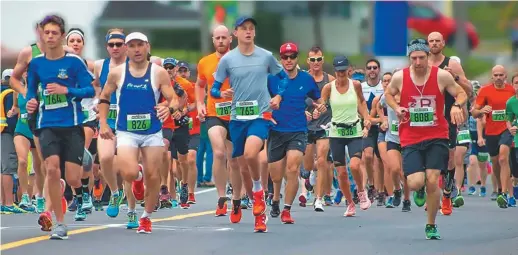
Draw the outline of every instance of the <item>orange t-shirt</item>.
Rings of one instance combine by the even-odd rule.
[[[199,62],[197,68],[198,75],[198,79],[205,81],[207,85],[207,105],[206,103],[207,111],[207,116],[217,117],[224,120],[229,121],[230,119],[230,111],[231,103],[232,99],[224,98],[214,98],[210,95],[210,91],[212,87],[214,82],[214,78],[213,74],[215,73],[220,59],[215,52],[209,55],[202,58]],[[221,91],[225,90],[230,89],[230,86],[228,78],[222,83]],[[216,109],[216,105],[217,103],[220,114],[218,116],[218,112]]]
[[[190,104],[196,103],[195,95],[195,91],[194,84],[192,83],[188,80],[179,76],[178,75],[175,79],[176,81],[182,88],[187,94],[187,103]],[[200,122],[198,118],[197,117],[197,110],[195,107],[195,109],[191,111],[186,115],[190,118],[189,127],[189,134],[193,135],[195,134],[199,134],[200,132]],[[176,126],[175,129],[177,128]]]
[[[501,89],[497,89],[493,84],[488,84],[480,89],[476,101],[476,106],[483,107],[487,105],[492,106],[492,112],[488,114],[486,120],[485,135],[499,135],[507,129],[505,112],[506,108],[506,103],[508,99],[515,95],[515,91],[513,87],[509,84],[505,84],[505,87]]]
[[[174,121],[172,117],[170,115],[163,123],[163,129],[174,129],[175,127]],[[160,104],[161,103],[165,101],[166,101],[165,96],[164,98],[161,94]],[[174,81],[171,81],[171,86],[174,86]]]

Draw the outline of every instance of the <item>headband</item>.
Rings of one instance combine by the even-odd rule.
[[[66,34],[66,39],[68,42],[68,38],[73,34],[78,34],[82,39],[84,42],[84,35],[81,31],[77,30],[74,29],[74,30],[69,31],[67,35]]]
[[[106,35],[106,42],[107,42],[111,39],[120,39],[125,40],[126,36],[124,34],[120,34],[116,33],[117,34],[110,34]]]
[[[423,51],[427,53],[431,52],[430,51],[430,49],[427,43],[424,39],[417,39],[410,42],[407,47],[407,56],[410,56],[411,53],[417,51]]]

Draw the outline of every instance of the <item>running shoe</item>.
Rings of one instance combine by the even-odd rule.
[[[144,200],[144,194],[145,190],[144,186],[143,173],[142,174],[143,169],[142,165],[139,164],[139,176],[141,180],[140,181],[134,180],[132,183],[132,191],[134,195],[136,200],[140,201]]]
[[[78,204],[78,209],[77,209],[74,217],[75,221],[82,221],[86,220],[87,215],[85,209],[84,211],[81,204],[81,208],[80,209]]]
[[[513,194],[515,199],[518,199],[518,186],[514,186],[513,189]]]
[[[442,196],[442,202],[440,212],[443,215],[448,216],[452,214],[452,207],[453,207],[452,203],[452,199],[448,197]]]
[[[38,219],[38,223],[41,227],[41,230],[47,232],[51,231],[53,223],[52,222],[52,217],[50,212],[44,212],[40,214]]]
[[[187,184],[183,184],[181,185],[180,200],[180,207],[183,209],[187,209],[189,208],[188,199],[188,189]]]
[[[469,196],[473,196],[476,195],[476,190],[475,186],[470,186],[468,190],[468,194]]]
[[[272,205],[273,195],[274,194],[270,193],[268,194],[266,191],[265,193],[265,197],[267,197],[266,202],[267,205],[270,206]]]
[[[68,239],[68,232],[67,228],[64,224],[60,223],[55,226],[50,235],[50,239],[53,240],[64,240]]]
[[[516,207],[516,200],[514,196],[510,196],[508,200],[508,207]]]
[[[306,179],[305,178],[304,183],[306,190],[310,192],[313,191],[313,185],[311,185],[310,179]]]
[[[331,196],[329,195],[324,195],[323,199],[324,201],[324,205],[327,206],[331,206],[333,203],[331,199]]]
[[[83,193],[83,197],[82,195],[83,201],[82,208],[85,213],[91,213],[93,206],[92,200],[91,196],[87,193]]]
[[[94,200],[93,204],[95,211],[104,211],[104,209],[102,205],[102,202],[99,200]]]
[[[306,207],[307,199],[306,195],[303,193],[302,192],[299,196],[299,206],[304,207]]]
[[[139,226],[137,230],[137,233],[145,234],[149,234],[152,233],[152,223],[149,217],[139,218]]]
[[[335,205],[339,205],[341,202],[343,198],[343,194],[341,190],[337,190],[336,195],[335,193],[334,203]]]
[[[254,216],[259,216],[265,213],[266,209],[266,204],[265,200],[264,191],[262,190],[258,191],[253,193],[253,212]]]
[[[98,180],[94,180],[93,195],[94,198],[98,200],[100,200],[102,198],[103,192],[103,185],[100,180],[101,179],[96,179]]]
[[[235,203],[237,204],[233,204],[232,207],[233,208],[230,215],[230,222],[235,224],[240,222],[242,218],[242,208],[240,205],[240,203]]]
[[[35,212],[36,210],[35,206],[32,203],[28,195],[29,194],[23,194],[20,202],[18,206],[22,209],[28,212]]]
[[[395,207],[393,203],[394,199],[394,196],[389,196],[385,204],[385,207],[388,208],[393,208]]]
[[[258,232],[265,233],[267,232],[267,227],[266,222],[267,224],[268,219],[267,215],[263,213],[262,215],[256,216],[255,217],[255,221],[254,232]]]
[[[385,206],[385,193],[383,192],[378,192],[377,201],[377,206]]]
[[[439,240],[441,239],[440,234],[439,232],[436,224],[427,224],[425,228],[426,239],[429,240]]]
[[[218,200],[217,206],[215,214],[215,217],[226,216],[227,214],[227,208],[228,210],[227,202],[227,198],[225,197],[220,197]]]
[[[370,198],[369,200],[368,195],[366,191],[361,191],[363,192],[358,192],[359,200],[360,200],[359,205],[360,203],[360,209],[365,210],[369,209],[370,208],[372,204]]]
[[[188,204],[196,204],[195,194],[193,193],[189,193],[188,196]]]
[[[119,197],[119,193],[114,193],[116,194],[112,194],[109,201],[106,212],[108,216],[114,218],[118,216],[119,212],[119,203],[120,199]]]
[[[348,204],[346,211],[344,214],[345,217],[351,217],[355,216],[356,212],[355,205],[354,203],[349,203],[351,204]]]
[[[404,200],[403,203],[402,212],[410,212],[411,210],[411,204],[410,200]]]
[[[498,196],[498,193],[496,192],[492,192],[491,197],[490,195],[490,199],[493,201],[496,201]]]
[[[464,205],[464,199],[461,194],[460,194],[455,197],[454,196],[453,202],[453,206],[457,208],[458,208]]]
[[[242,199],[241,198],[241,203],[240,205],[242,209],[248,209],[248,204],[250,203],[250,199],[249,199],[248,195],[244,195]]]
[[[397,207],[401,204],[402,190],[400,189],[396,190],[394,190],[394,195],[393,204],[396,208]]]
[[[179,206],[178,200],[174,199],[171,201],[172,207],[173,208],[178,208]]]
[[[486,187],[482,186],[481,185],[480,190],[479,196],[481,197],[485,197],[486,195]]]
[[[319,212],[324,212],[323,204],[321,199],[315,198],[315,200],[313,204],[314,210],[314,211]]]
[[[171,196],[166,185],[162,185],[160,189],[160,197],[159,195],[160,208],[171,208],[172,206],[171,200]]]
[[[68,211],[73,212],[75,212],[78,208],[77,202],[77,198],[75,196],[72,201],[72,204],[71,202],[69,206],[68,204]]]
[[[7,214],[21,214],[26,213],[28,212],[14,204],[11,206],[4,206],[4,209]]]
[[[132,211],[127,213],[127,217],[128,221],[126,227],[128,229],[134,229],[139,227],[138,217],[136,213],[137,212]]]
[[[413,196],[414,202],[416,205],[416,206],[421,207],[426,203],[426,196],[425,187],[423,186],[422,188],[417,191],[413,192]]]
[[[497,198],[497,203],[500,208],[507,208],[508,206],[508,201],[507,194],[500,194]]]
[[[43,213],[45,210],[45,199],[42,197],[36,197],[36,212],[39,213]]]
[[[280,201],[272,201],[271,209],[270,210],[270,214],[272,218],[277,218],[281,214],[280,207],[279,208]]]
[[[284,224],[294,224],[294,221],[292,217],[291,216],[290,210],[284,208],[281,214],[281,222]]]
[[[232,186],[231,184],[227,184],[226,193],[227,198],[230,199],[232,198],[233,190]]]

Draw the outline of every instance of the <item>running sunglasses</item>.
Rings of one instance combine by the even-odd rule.
[[[279,57],[282,57],[280,58],[284,60],[291,59],[293,60],[297,59],[298,55],[296,54],[292,54],[294,55],[283,55]]]
[[[168,64],[164,66],[164,69],[169,70],[171,70],[175,68],[175,66]]]
[[[307,59],[311,62],[320,62],[325,58],[321,57],[315,57],[317,58],[313,57],[311,57]]]
[[[115,43],[107,43],[108,47],[113,48],[116,46],[118,47],[116,48],[121,48],[124,44],[125,43],[119,42]]]
[[[367,65],[366,70],[377,70],[378,68],[378,66],[368,66]]]
[[[428,46],[429,45],[428,41],[427,41],[423,39],[413,39],[415,40],[411,40],[408,44],[408,46],[416,44],[424,44]]]

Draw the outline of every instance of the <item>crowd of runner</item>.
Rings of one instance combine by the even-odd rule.
[[[203,163],[196,151],[208,146],[212,148],[211,162],[218,199],[215,203],[215,217],[229,216],[231,223],[240,223],[244,210],[251,209],[255,218],[254,232],[267,232],[268,215],[286,224],[296,223],[290,212],[298,193],[298,206],[305,207],[311,203],[315,212],[324,212],[324,207],[345,202],[345,218],[356,215],[356,204],[362,210],[370,209],[372,203],[389,208],[401,207],[403,212],[411,212],[411,194],[416,207],[426,206],[427,216],[425,231],[426,239],[441,239],[435,219],[438,211],[451,216],[454,207],[464,206],[463,193],[485,197],[487,176],[491,174],[492,190],[489,196],[500,208],[515,207],[518,194],[518,154],[514,151],[518,142],[518,74],[508,77],[504,66],[497,65],[491,70],[492,82],[482,85],[465,77],[460,58],[445,56],[442,51],[446,43],[441,34],[433,31],[426,39],[414,39],[407,44],[410,66],[384,73],[378,59],[369,59],[362,68],[353,68],[347,57],[339,55],[332,59],[334,74],[323,72],[324,52],[318,45],[303,53],[293,41],[280,46],[280,63],[272,53],[254,44],[257,22],[251,17],[239,17],[231,31],[223,25],[212,30],[215,52],[202,58],[197,65],[196,83],[189,82],[189,64],[171,57],[163,58],[151,56],[148,36],[138,32],[127,34],[121,29],[109,29],[104,40],[109,58],[93,61],[80,57],[87,37],[79,27],[65,31],[65,22],[60,16],[50,15],[34,26],[38,41],[20,51],[16,67],[3,71],[1,100],[5,109],[2,113],[2,214],[38,212],[38,223],[43,231],[49,231],[51,239],[68,239],[64,215],[68,211],[75,212],[74,219],[83,222],[92,211],[104,211],[110,218],[118,217],[122,202],[127,204],[127,228],[142,233],[152,233],[151,214],[159,209],[175,207],[187,209],[196,204],[195,187],[212,181],[199,176],[197,164]],[[11,196],[14,184],[21,195],[17,204]],[[70,186],[74,197],[67,202],[63,192]],[[109,193],[109,204],[104,208],[101,200],[104,193]],[[136,212],[137,202],[145,208],[140,218]],[[233,38],[237,39],[237,48],[229,49]],[[298,66],[305,61],[310,68],[303,70]],[[208,139],[201,134],[205,125]]]

